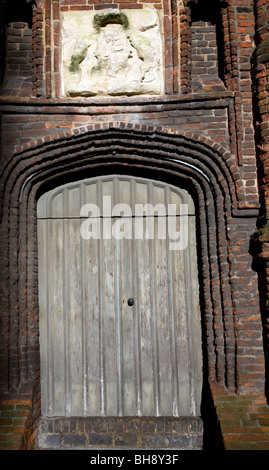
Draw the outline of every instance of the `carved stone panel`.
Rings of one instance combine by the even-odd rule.
[[[62,29],[61,33],[62,47],[62,91],[65,96],[123,95],[151,94],[160,95],[163,89],[163,63],[162,41],[159,18],[156,10],[149,8],[138,10],[104,10],[97,13],[93,11],[70,11],[62,13]]]

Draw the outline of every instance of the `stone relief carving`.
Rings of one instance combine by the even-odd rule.
[[[162,93],[163,80],[162,43],[158,16],[156,10],[149,9],[137,10],[106,10],[99,13],[91,12],[67,12],[63,13],[62,42],[62,68],[63,94],[69,96],[120,95],[151,94],[158,95]]]

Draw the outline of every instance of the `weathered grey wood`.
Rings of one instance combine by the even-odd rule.
[[[106,177],[85,180],[63,186],[44,194],[38,202],[40,331],[42,415],[50,416],[183,416],[200,414],[202,364],[200,319],[194,207],[192,199],[186,191],[159,182],[138,178],[115,175]],[[144,218],[139,219],[141,239],[135,239],[136,219],[130,215],[135,213],[135,204],[161,204],[165,209],[170,204],[189,204],[189,232],[187,249],[180,251],[171,251],[169,237],[160,237],[160,227],[168,231],[168,217],[154,218],[153,239],[148,239],[150,222]],[[87,203],[95,203],[100,209],[100,239],[83,240],[79,229],[84,219],[80,217],[81,206]],[[122,212],[115,213],[112,220],[107,219],[103,204],[103,196],[111,196],[111,206],[121,203],[125,217],[121,219]],[[117,239],[106,239],[107,232],[103,229],[103,224],[112,224],[114,231],[123,229],[127,238]],[[128,303],[131,297],[135,301],[131,307]],[[177,217],[177,231],[181,228]]]

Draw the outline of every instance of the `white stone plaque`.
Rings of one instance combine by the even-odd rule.
[[[62,29],[61,33],[62,47],[62,91],[65,96],[128,95],[137,95],[141,94],[160,95],[163,91],[163,62],[162,41],[159,18],[156,10],[149,8],[144,9],[124,10],[109,9],[98,12],[94,11],[70,11],[62,13]]]

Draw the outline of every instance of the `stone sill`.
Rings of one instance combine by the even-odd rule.
[[[56,107],[54,106],[77,107],[99,107],[136,106],[148,106],[171,105],[182,104],[192,102],[204,102],[213,101],[231,98],[234,98],[235,94],[236,93],[225,90],[224,91],[203,93],[194,93],[190,94],[165,96],[129,97],[109,97],[69,98],[44,98],[26,97],[4,96],[0,96],[0,106],[8,105],[47,106]]]
[[[201,450],[203,438],[203,423],[201,418],[192,416],[172,417],[72,417],[45,417],[41,416],[39,422],[39,428],[37,438],[37,445],[39,450],[57,449],[62,450],[80,449],[95,450],[99,449],[108,450],[124,449],[135,450],[143,449],[152,450]]]

